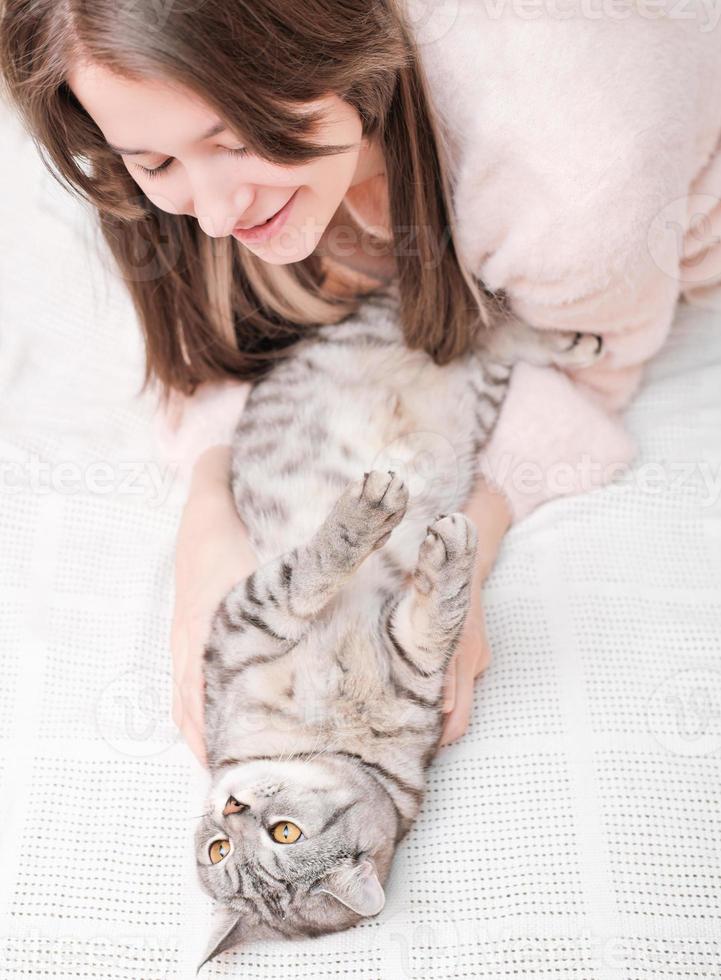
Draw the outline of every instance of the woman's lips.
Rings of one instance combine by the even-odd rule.
[[[246,229],[240,228],[235,228],[231,234],[239,240],[245,242],[258,242],[263,241],[273,236],[280,229],[287,219],[298,191],[296,190],[278,212],[275,213],[266,223],[254,226]]]

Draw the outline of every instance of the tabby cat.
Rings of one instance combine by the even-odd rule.
[[[595,335],[533,330],[513,320],[502,325],[480,349],[441,368],[424,352],[406,348],[398,326],[396,286],[365,301],[359,313],[339,324],[320,328],[250,391],[232,446],[232,488],[260,566],[227,594],[216,612],[204,655],[206,738],[212,789],[195,838],[197,868],[203,888],[219,902],[217,927],[201,965],[231,946],[262,938],[313,936],[347,928],[383,909],[384,888],[396,847],[412,827],[424,794],[425,773],[437,749],[441,733],[444,672],[456,646],[467,611],[478,534],[460,511],[476,479],[478,458],[495,425],[515,359],[571,367],[592,363],[600,353],[601,339]]]

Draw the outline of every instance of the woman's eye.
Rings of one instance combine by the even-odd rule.
[[[295,843],[301,837],[302,833],[300,829],[294,823],[287,821],[282,821],[270,828],[271,837],[277,842],[285,844]]]
[[[141,165],[136,165],[140,170],[143,173],[149,177],[152,177],[167,169],[172,162],[172,158],[170,158],[154,169],[147,168]]]
[[[168,169],[172,162],[172,158],[169,158],[156,168],[147,168],[141,165],[136,164],[139,170],[148,177],[153,177]],[[233,156],[240,157],[244,157],[248,155],[249,151],[244,147],[236,148],[220,147],[224,152]]]

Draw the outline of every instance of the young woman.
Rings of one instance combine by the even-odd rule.
[[[252,379],[265,373],[312,324],[338,322],[356,309],[367,293],[394,278],[400,287],[402,325],[407,342],[443,363],[467,350],[477,332],[492,324],[499,302],[509,303],[536,326],[603,332],[609,352],[598,368],[574,373],[518,366],[486,462],[486,472],[465,508],[478,526],[480,544],[472,609],[448,677],[444,745],[466,730],[475,678],[489,663],[480,592],[507,528],[546,498],[603,484],[614,475],[607,464],[630,461],[634,447],[614,415],[639,384],[640,366],[662,343],[679,291],[681,255],[649,277],[646,211],[664,204],[666,160],[630,151],[646,129],[665,134],[662,106],[653,127],[640,128],[629,106],[638,95],[646,124],[656,52],[634,73],[633,45],[667,27],[636,20],[617,25],[551,21],[539,26],[454,5],[459,59],[428,43],[430,91],[404,0],[255,0],[179,2],[166,6],[109,0],[4,0],[0,33],[0,62],[6,89],[51,169],[69,189],[90,201],[135,303],[147,348],[146,384],[158,383],[170,415],[222,416],[224,425],[196,445],[190,492],[179,531],[176,565],[176,606],[171,641],[177,681],[175,716],[198,757],[203,758],[201,653],[210,618],[222,595],[256,564],[230,494],[228,436]],[[718,139],[710,112],[678,125],[678,104],[666,99],[677,149],[674,174],[683,195],[708,162]],[[628,118],[613,131],[599,95],[598,66],[618,55]],[[594,472],[530,485],[516,464],[531,461],[545,478],[553,462],[576,463],[599,463]],[[557,100],[565,89],[577,100],[585,85],[596,114],[585,126]],[[709,44],[685,45],[686,63],[704,62]],[[632,195],[635,165],[656,197]],[[540,137],[564,146],[560,154],[534,153]],[[592,218],[602,227],[611,212],[615,223],[608,249]],[[560,58],[580,37],[586,57]],[[555,103],[547,107],[540,93],[551,78]],[[461,86],[468,80],[468,99],[482,95],[473,114]],[[538,45],[556,60],[552,71],[538,55]],[[626,181],[612,178],[614,153]],[[681,33],[664,36],[667,54]],[[447,103],[437,107],[445,77]],[[462,20],[475,17],[475,35]]]

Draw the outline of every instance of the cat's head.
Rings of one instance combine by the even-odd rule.
[[[201,966],[224,950],[257,939],[315,936],[348,928],[364,917],[376,915],[386,902],[382,884],[390,869],[398,833],[397,812],[385,791],[358,766],[320,755],[310,760],[256,760],[227,768],[215,779],[206,810],[195,834],[196,863],[202,887],[219,902],[218,920]]]

